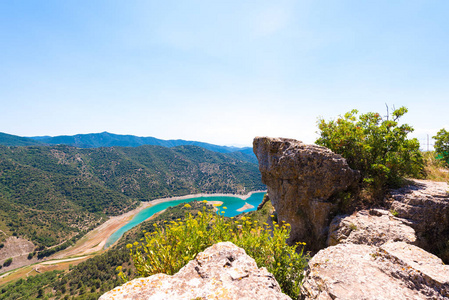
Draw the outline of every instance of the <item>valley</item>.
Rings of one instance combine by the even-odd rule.
[[[106,257],[120,255],[116,263],[129,260],[122,249],[123,243],[105,250],[105,246],[111,236],[146,209],[163,205],[164,209],[158,209],[152,218],[163,217],[166,208],[182,202],[211,196],[210,203],[215,203],[217,197],[234,197],[229,205],[235,213],[247,203],[248,191],[264,190],[265,186],[260,183],[260,174],[256,165],[242,153],[229,152],[225,153],[216,152],[192,145],[183,145],[170,148],[152,145],[132,147],[77,148],[65,145],[29,145],[29,140],[9,138],[13,141],[19,141],[19,146],[0,146],[0,259],[0,286],[26,278],[53,278],[74,270],[80,264],[92,265],[93,261],[102,260]],[[120,238],[122,231],[107,247]],[[108,282],[104,289],[112,287]]]

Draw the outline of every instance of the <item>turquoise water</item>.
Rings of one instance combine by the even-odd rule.
[[[157,213],[170,207],[175,206],[181,203],[187,203],[195,200],[200,201],[206,200],[209,201],[223,201],[223,206],[227,207],[224,215],[227,217],[232,217],[242,213],[237,210],[247,203],[253,205],[255,208],[248,209],[242,212],[256,211],[258,205],[262,202],[265,192],[259,192],[257,193],[253,193],[248,199],[244,200],[237,197],[225,196],[216,196],[196,197],[180,200],[175,200],[157,204],[147,208],[136,214],[132,220],[112,234],[108,239],[104,247],[104,249],[115,243],[124,233]]]

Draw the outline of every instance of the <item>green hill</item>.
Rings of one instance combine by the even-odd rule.
[[[104,221],[106,216],[119,214],[136,207],[141,200],[147,201],[158,198],[191,194],[203,192],[216,193],[236,193],[265,188],[261,183],[259,171],[256,164],[245,162],[229,155],[210,151],[196,146],[182,146],[171,148],[156,146],[96,148],[82,149],[61,145],[52,147],[46,146],[12,147],[0,146],[0,228],[5,234],[0,235],[0,242],[10,235],[16,235],[24,237],[43,247],[50,247],[79,236],[91,228]]]
[[[40,145],[44,145],[43,143],[38,140],[34,140],[30,138],[22,137],[14,135],[12,135],[0,132],[0,145],[11,146],[23,146]]]
[[[202,142],[177,139],[178,140],[164,140],[151,137],[140,137],[132,135],[122,135],[105,132],[99,133],[55,136],[56,137],[47,136],[23,137],[2,133],[0,133],[0,145],[11,146],[50,145],[66,145],[78,148],[122,147],[137,147],[145,145],[153,145],[166,147],[189,146],[197,146],[212,151],[222,153],[228,153],[236,159],[258,164],[256,157],[252,151],[252,147],[244,147],[242,148],[216,145]]]
[[[55,271],[47,272],[6,284],[0,287],[0,300],[5,299],[38,299],[39,294],[58,299],[67,299],[92,300],[96,299],[104,293],[123,283],[118,277],[116,269],[119,266],[123,266],[123,272],[131,279],[136,277],[135,270],[126,245],[143,238],[143,231],[152,232],[154,228],[153,224],[165,221],[171,221],[183,219],[186,213],[197,214],[205,204],[201,202],[189,202],[191,208],[187,208],[182,204],[169,208],[154,218],[140,224],[125,234],[114,247],[106,252],[89,259],[65,271]],[[243,214],[246,217],[261,222],[265,222],[274,209],[269,201],[261,210]]]

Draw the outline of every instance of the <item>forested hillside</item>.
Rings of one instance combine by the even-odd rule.
[[[0,132],[0,145],[11,146],[18,146],[45,145],[49,146],[54,145],[66,145],[81,148],[120,147],[136,147],[146,145],[153,145],[166,147],[187,146],[198,146],[211,151],[222,153],[228,153],[240,160],[257,163],[257,160],[252,151],[252,147],[245,147],[241,148],[237,147],[216,145],[197,141],[191,141],[178,139],[176,140],[165,140],[152,137],[142,137],[131,135],[121,135],[108,132],[85,134],[54,136],[21,137]]]
[[[0,145],[11,146],[23,146],[40,145],[44,145],[44,144],[37,140],[36,140],[29,138],[12,135],[0,132]]]
[[[37,245],[48,247],[59,244],[75,236],[104,221],[106,216],[119,214],[135,207],[142,200],[146,201],[158,198],[206,192],[238,193],[253,190],[263,189],[257,165],[239,160],[226,154],[217,153],[195,146],[182,146],[171,148],[156,146],[144,146],[132,148],[119,147],[82,149],[60,145],[60,146],[0,147],[0,242],[10,235],[22,236],[32,241]]]
[[[178,140],[165,140],[152,137],[142,137],[131,135],[122,135],[105,132],[100,133],[80,134],[70,136],[66,135],[50,137],[49,136],[37,137],[30,137],[29,139],[42,143],[52,145],[63,144],[73,146],[80,148],[92,148],[117,146],[126,147],[136,147],[144,145],[154,145],[168,147],[173,147],[185,145],[189,145],[198,146],[215,152],[226,153],[242,150],[252,149],[250,147],[244,148],[240,148],[216,145],[202,142],[177,139]]]
[[[0,287],[0,299],[34,299],[38,298],[65,299],[94,300],[107,291],[123,283],[123,282],[117,275],[116,267],[123,266],[122,271],[131,279],[136,277],[135,269],[129,254],[129,250],[125,245],[139,240],[144,237],[144,232],[151,232],[156,228],[152,225],[156,223],[160,224],[167,222],[183,219],[188,212],[196,216],[198,211],[202,211],[203,207],[211,208],[204,203],[195,201],[189,203],[191,207],[185,207],[183,203],[177,206],[169,208],[156,217],[142,223],[137,226],[125,234],[114,247],[106,252],[79,264],[64,272],[56,271],[47,272],[23,279],[17,281]],[[273,210],[269,200],[262,210],[243,214],[249,219],[253,221],[258,220],[260,223],[265,222]],[[236,217],[238,220],[241,216]]]

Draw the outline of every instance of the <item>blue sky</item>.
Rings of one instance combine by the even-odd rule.
[[[262,1],[26,1],[0,1],[0,100],[1,108],[0,131],[23,136],[76,134],[107,131],[115,133],[171,139],[177,138],[231,145],[251,145],[253,137],[258,135],[292,137],[311,144],[315,139],[317,117],[331,119],[354,108],[362,112],[386,112],[385,103],[392,107],[407,106],[410,112],[402,119],[416,128],[414,135],[424,144],[428,133],[431,137],[441,128],[449,129],[449,34],[449,1]]]

